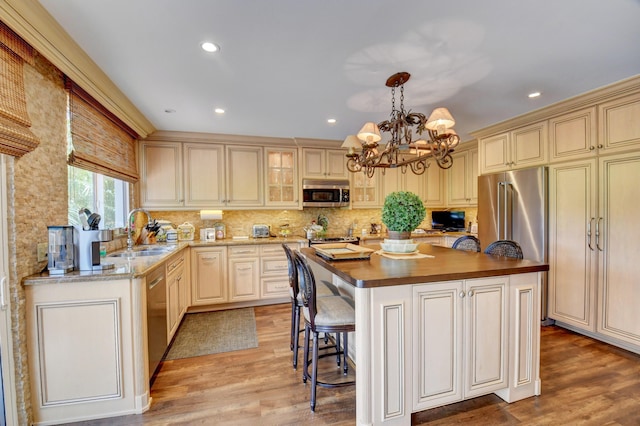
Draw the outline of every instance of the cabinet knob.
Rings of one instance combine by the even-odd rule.
[[[462,298],[466,297],[465,296],[465,292],[463,291],[462,291],[459,293],[459,297]]]
[[[597,148],[598,146],[598,149],[602,149],[603,148],[603,144],[598,144]]]
[[[468,295],[470,297],[472,297],[474,295],[474,291],[473,290],[469,290]]]
[[[595,150],[595,148],[593,145],[589,147],[589,150]]]

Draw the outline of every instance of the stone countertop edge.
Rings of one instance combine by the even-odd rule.
[[[422,238],[433,237],[452,236],[456,237],[465,236],[473,236],[477,237],[478,234],[471,233],[467,232],[450,232],[434,231],[436,232],[414,233],[411,234],[411,238]],[[361,241],[372,240],[376,240],[388,238],[388,234],[385,233],[375,234],[358,235]]]
[[[134,259],[107,256],[103,263],[113,263],[115,268],[95,271],[74,271],[64,274],[51,275],[46,271],[25,277],[22,281],[22,285],[57,284],[68,283],[110,281],[121,279],[134,279],[143,277],[154,269],[161,263],[188,247],[219,247],[240,245],[278,244],[287,243],[308,243],[304,237],[292,237],[288,238],[278,237],[268,237],[270,238],[226,239],[211,241],[182,241],[177,243],[177,249],[160,255],[138,257]]]

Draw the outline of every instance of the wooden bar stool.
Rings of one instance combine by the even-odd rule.
[[[298,273],[298,280],[303,302],[303,310],[305,321],[303,382],[306,383],[308,376],[310,339],[313,339],[311,367],[311,396],[310,401],[311,411],[315,411],[317,385],[328,388],[349,386],[355,384],[355,380],[340,382],[327,382],[318,380],[319,340],[319,333],[336,333],[336,352],[338,357],[342,356],[343,375],[348,375],[348,332],[355,332],[355,310],[350,300],[344,296],[324,297],[317,297],[317,289],[314,275],[305,258],[300,253],[295,253],[294,259]],[[342,351],[340,347],[340,335],[342,335]],[[333,353],[328,353],[321,356],[333,355]]]
[[[298,274],[294,259],[294,251],[285,244],[281,244],[284,250],[288,261],[289,283],[289,290],[291,302],[291,319],[290,342],[290,348],[293,352],[293,368],[297,370],[299,343],[299,333],[305,330],[300,328],[300,310],[303,305],[302,295],[299,293]],[[331,283],[321,282],[317,284],[318,293],[318,297],[335,296],[339,294],[337,289]]]

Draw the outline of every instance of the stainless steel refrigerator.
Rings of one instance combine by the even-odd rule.
[[[478,237],[483,251],[491,243],[497,240],[512,240],[518,242],[522,249],[524,258],[543,262],[547,262],[548,242],[548,174],[546,167],[533,168],[478,176]],[[545,321],[547,317],[547,278],[545,273],[543,278],[541,318]]]

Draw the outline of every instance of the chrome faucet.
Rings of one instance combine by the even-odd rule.
[[[145,213],[148,219],[148,224],[153,224],[153,220],[149,212],[142,208],[137,208],[130,211],[128,215],[128,228],[127,249],[130,250],[133,248],[134,244],[132,237],[132,229],[133,227],[131,221],[134,214],[138,212],[142,212]]]

